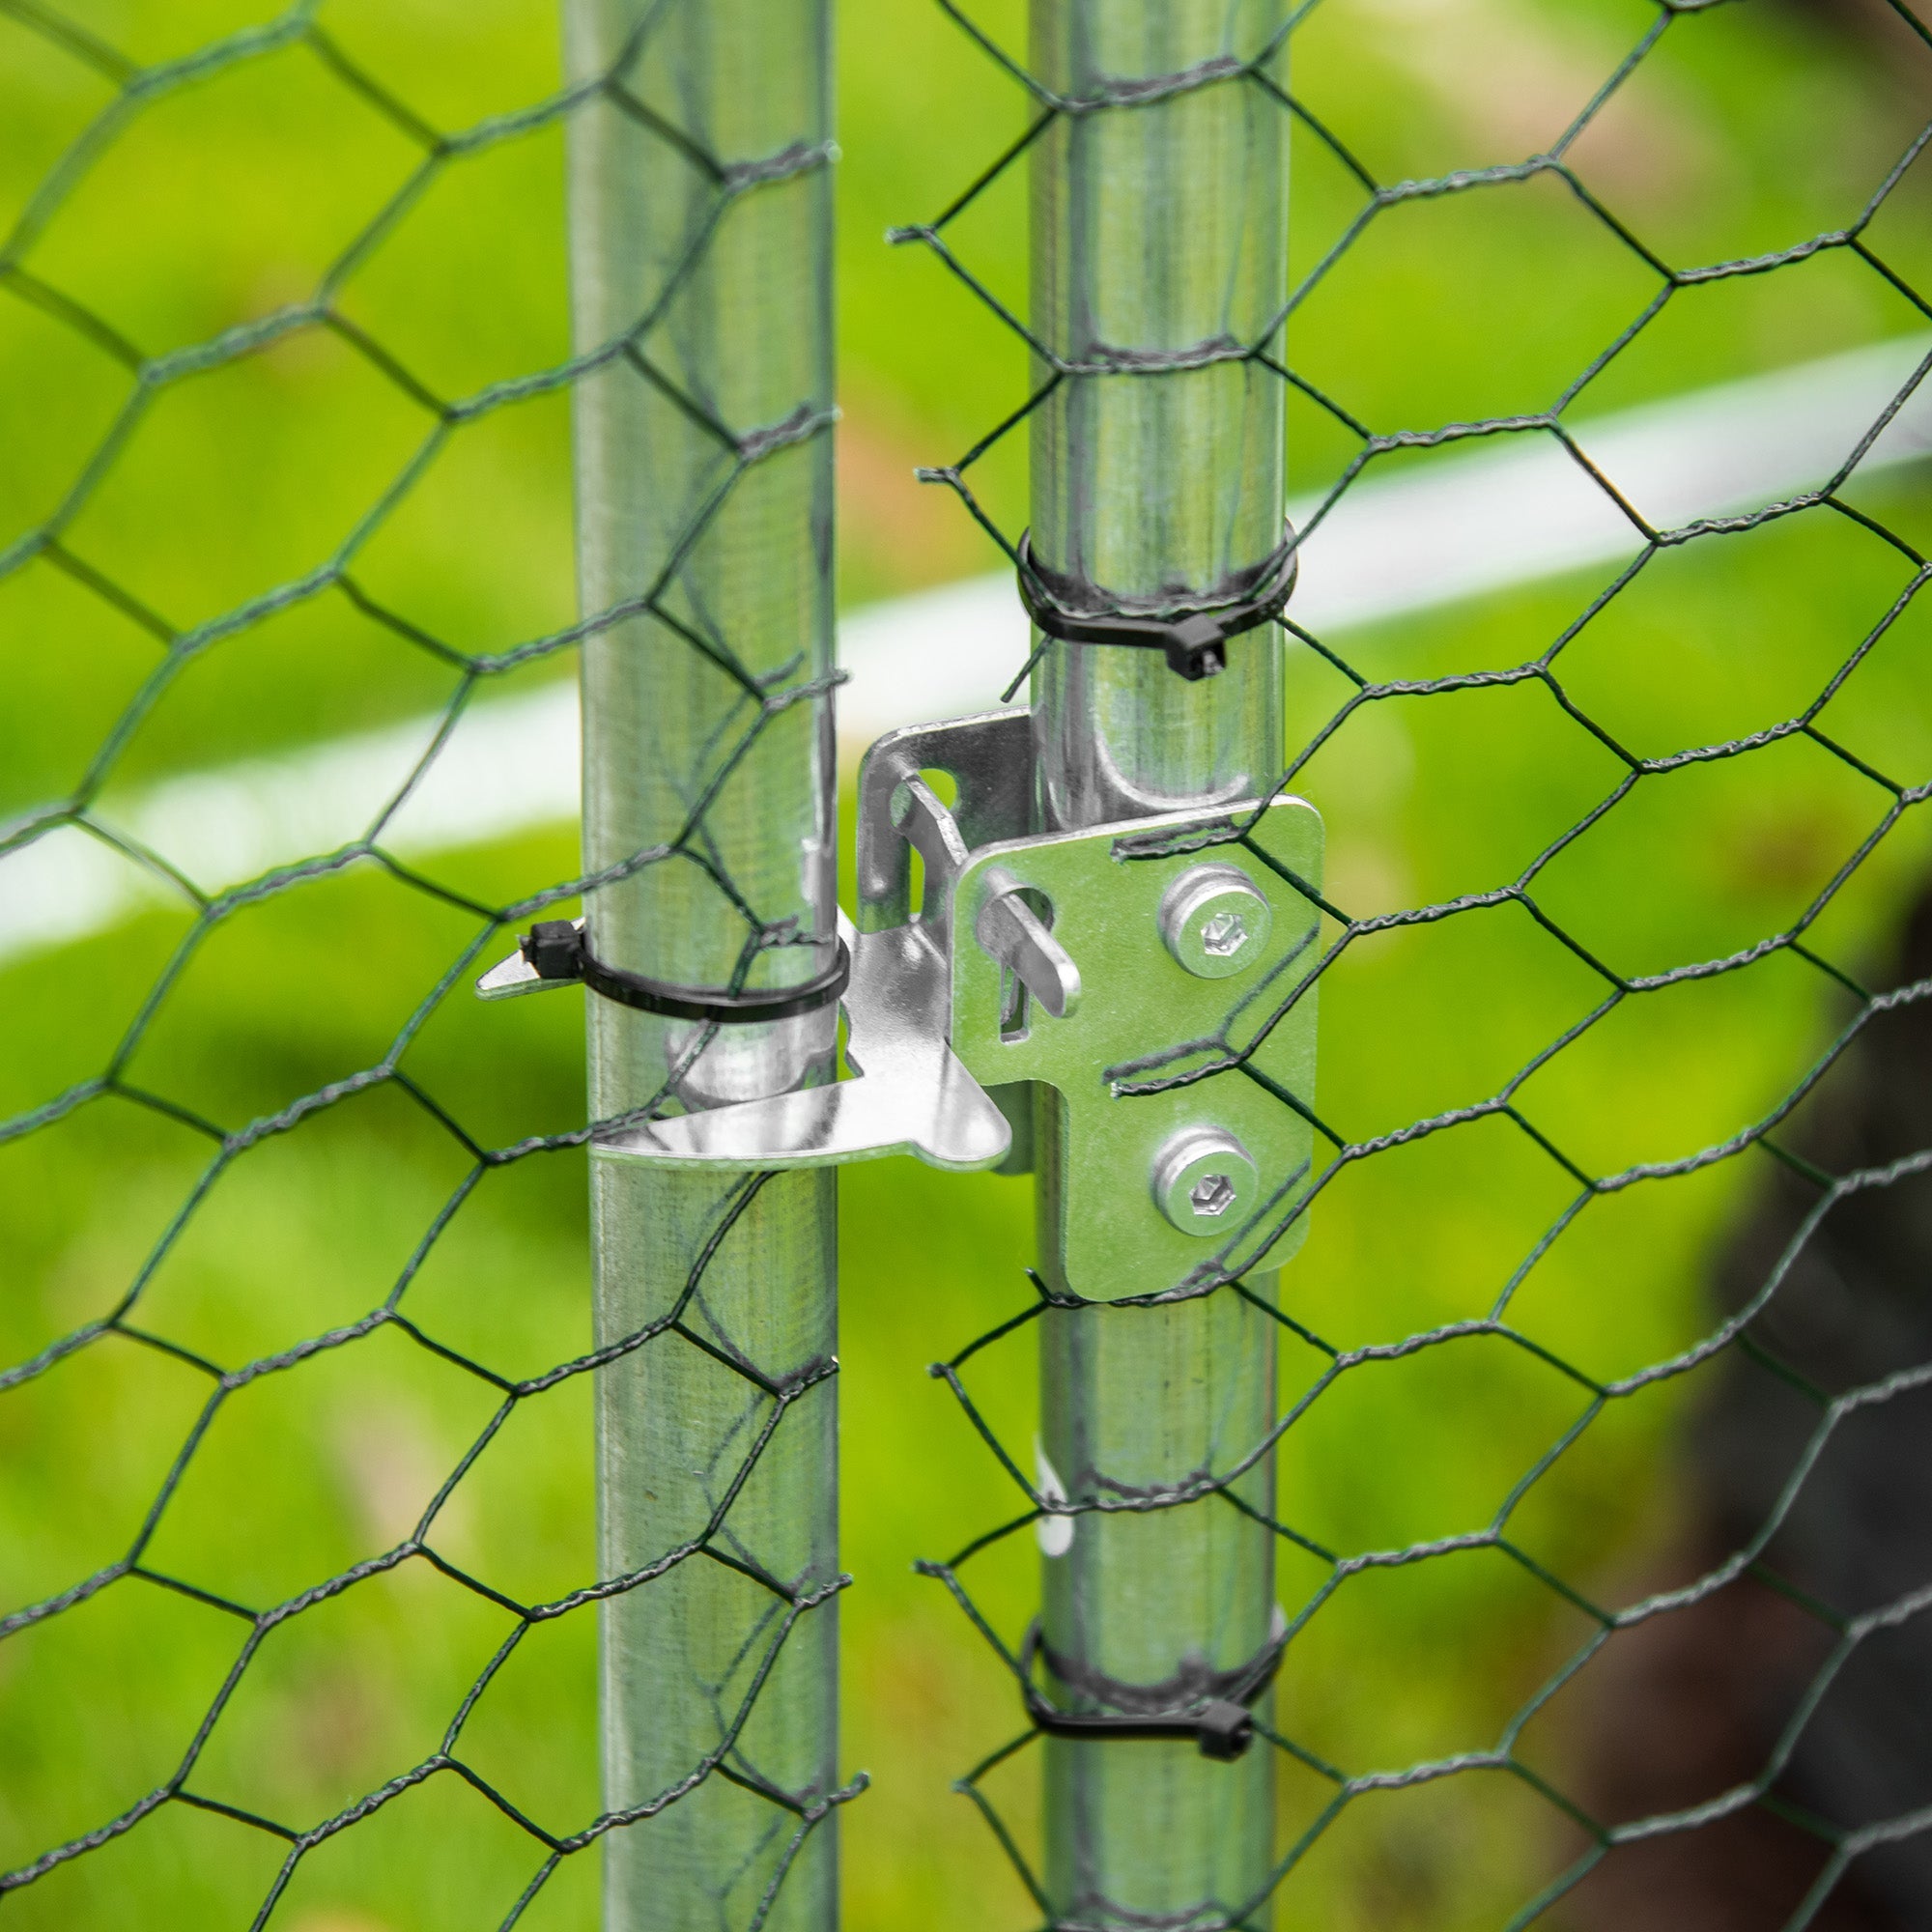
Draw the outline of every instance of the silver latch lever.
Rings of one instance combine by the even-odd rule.
[[[975,923],[975,937],[986,954],[1015,974],[1036,1001],[1052,1018],[1064,1018],[1073,1011],[1081,994],[1081,978],[1076,964],[1022,895],[1023,883],[1003,867],[991,867],[982,875],[989,893]]]

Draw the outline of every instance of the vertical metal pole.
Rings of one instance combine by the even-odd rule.
[[[617,967],[692,986],[772,988],[805,980],[833,963],[835,761],[829,696],[770,700],[829,673],[832,651],[830,0],[565,0],[572,78],[610,77],[571,121],[573,303],[579,353],[630,339],[576,390],[582,597],[586,613],[662,593],[584,646],[584,851],[593,874],[692,833],[687,848],[587,895],[591,949]],[[827,1172],[751,1177],[667,1174],[592,1153],[596,1338],[610,1347],[684,1304],[682,1323],[599,1371],[596,1406],[601,1573],[628,1577],[695,1544],[696,1552],[602,1605],[601,1679],[607,1808],[639,1817],[607,1838],[604,1924],[613,1932],[832,1927],[836,1917],[836,1603],[837,1571],[834,1179]],[[702,1027],[588,999],[591,1110],[604,1120],[668,1098],[689,1109],[784,1091],[828,1075],[836,1020],[831,1009],[762,1026]]]
[[[1144,610],[1239,594],[1279,550],[1284,507],[1284,392],[1277,376],[1230,353],[1259,337],[1285,298],[1288,140],[1282,108],[1250,81],[1225,81],[1062,117],[1036,149],[1033,179],[1034,325],[1057,355],[1092,372],[1067,378],[1034,418],[1033,549],[1064,601]],[[1042,1332],[1042,1446],[1070,1496],[1112,1503],[1154,1496],[1227,1465],[1263,1436],[1274,1417],[1274,1345],[1267,1319],[1230,1293],[1167,1306],[1054,1312]],[[1258,1657],[1271,1637],[1273,1557],[1269,1534],[1216,1496],[1170,1510],[1082,1515],[1065,1555],[1045,1557],[1043,1636],[1060,1701],[1076,1710],[1173,1708]],[[1225,1765],[1178,1741],[1047,1741],[1047,1883],[1056,1921],[1085,1926],[1260,1924],[1271,1853],[1272,1768],[1265,1747]],[[1280,770],[1282,651],[1270,626],[1234,641],[1221,676],[1185,683],[1155,651],[1052,644],[1036,671],[1033,696],[1043,822],[1065,829],[1258,793]],[[1032,67],[1060,95],[1088,100],[1226,58],[1253,59],[1284,22],[1286,0],[1032,0]],[[1055,1132],[1042,1131],[1042,1228],[1053,1227]],[[1267,1507],[1272,1470],[1244,1478],[1242,1494]],[[1248,1283],[1266,1298],[1271,1274]]]

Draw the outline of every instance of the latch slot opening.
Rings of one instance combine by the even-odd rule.
[[[934,908],[928,906],[926,892],[926,859],[917,842],[908,839],[909,881],[908,897],[916,918],[931,923]],[[957,780],[952,772],[940,767],[924,767],[914,775],[949,811],[956,811],[959,790]]]
[[[1029,1037],[1032,1024],[1031,996],[1024,982],[1011,965],[1003,965],[1001,971],[1001,1008],[1000,1037],[1003,1043],[1019,1044]],[[1054,923],[1054,911],[1051,899],[1044,892],[1033,887],[1023,887],[1014,895],[1024,902],[1050,931]]]

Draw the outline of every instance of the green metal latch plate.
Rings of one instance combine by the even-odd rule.
[[[1286,1096],[1312,1106],[1316,1057],[1316,987],[1301,983],[1313,968],[1320,912],[1292,880],[1320,887],[1322,822],[1305,801],[1282,796],[1261,810],[1253,803],[996,843],[974,851],[954,883],[951,1044],[962,1063],[988,1089],[1031,1081],[1052,1091],[1040,1099],[1035,1162],[1058,1167],[1065,1224],[1041,1248],[1064,1257],[1066,1279],[1053,1285],[1097,1300],[1154,1293],[1255,1264],[1275,1267],[1300,1245],[1302,1219],[1267,1246],[1311,1172],[1312,1127]],[[1020,893],[1078,971],[1079,995],[1061,1018],[1042,1011],[1011,970],[972,941],[990,903]],[[1251,822],[1238,841],[1205,843],[1202,836]]]

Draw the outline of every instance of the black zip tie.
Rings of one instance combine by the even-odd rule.
[[[851,959],[843,940],[838,941],[836,964],[811,980],[791,987],[733,993],[663,981],[610,965],[589,952],[581,921],[535,922],[529,933],[519,936],[519,949],[526,961],[544,981],[582,981],[590,990],[626,1007],[669,1017],[721,1024],[748,1024],[781,1020],[830,1005],[842,994],[850,979]]]
[[[1076,610],[1066,600],[1074,585],[1071,580],[1058,579],[1032,557],[1029,530],[1021,534],[1016,551],[1020,598],[1034,625],[1048,637],[1069,643],[1119,645],[1164,649],[1170,668],[1189,682],[1219,674],[1225,668],[1228,639],[1279,617],[1298,575],[1298,547],[1291,527],[1279,549],[1253,572],[1256,587],[1242,600],[1162,614],[1122,611],[1093,612]]]
[[[1034,1682],[1034,1663],[1043,1645],[1037,1617],[1029,1626],[1020,1654],[1021,1688],[1027,1716],[1037,1729],[1049,1735],[1090,1741],[1194,1739],[1203,1756],[1230,1763],[1243,1756],[1255,1738],[1255,1719],[1250,1706],[1271,1683],[1280,1660],[1280,1645],[1272,1640],[1253,1662],[1235,1674],[1230,1688],[1237,1694],[1209,1697],[1179,1710],[1148,1713],[1068,1713],[1049,1703]]]

